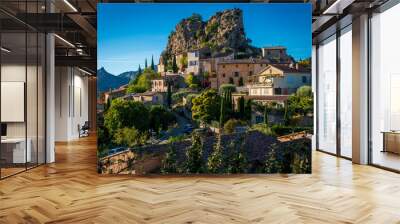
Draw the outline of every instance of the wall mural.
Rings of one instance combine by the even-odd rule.
[[[311,4],[151,4],[108,4],[98,4],[98,172],[104,174],[202,174],[273,173],[311,173],[311,137],[313,129],[313,95],[311,89]]]

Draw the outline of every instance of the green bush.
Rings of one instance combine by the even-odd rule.
[[[173,173],[171,174],[179,172],[178,171],[177,156],[177,151],[175,147],[170,145],[166,154],[165,157],[162,162],[161,173],[168,174]]]
[[[126,128],[118,129],[114,135],[114,139],[113,140],[114,144],[121,146],[126,146],[132,148],[136,146],[139,146],[144,145],[147,139],[147,135],[145,134],[140,133],[137,129],[133,128],[129,128],[125,127]]]
[[[246,125],[246,122],[239,120],[233,119],[231,119],[227,121],[224,125],[224,132],[228,134],[233,133],[235,132],[235,128],[239,126],[243,126]]]
[[[208,172],[211,173],[222,173],[223,171],[224,159],[223,150],[224,150],[222,145],[221,144],[221,134],[217,135],[217,136],[215,145],[214,145],[212,154],[208,157],[207,168]]]
[[[200,135],[193,134],[192,139],[192,145],[186,149],[186,156],[185,169],[186,173],[201,173],[203,170],[203,162],[202,158],[203,152],[203,142]]]

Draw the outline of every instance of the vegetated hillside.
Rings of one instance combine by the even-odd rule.
[[[118,77],[125,78],[130,80],[134,80],[138,74],[138,71],[126,71],[128,72],[124,72],[118,75]]]
[[[205,48],[210,49],[212,55],[220,53],[235,53],[244,57],[257,56],[260,54],[260,49],[255,47],[251,46],[251,40],[246,37],[243,22],[243,12],[239,9],[229,9],[215,14],[207,21],[203,21],[201,16],[198,14],[193,14],[191,17],[184,19],[176,25],[175,29],[169,36],[168,42],[162,56],[164,61],[169,61],[172,55],[176,55],[191,50]]]
[[[102,68],[97,71],[97,81],[98,79],[97,92],[98,94],[102,92],[106,91],[110,89],[114,89],[126,84],[131,80],[129,78],[116,76],[108,72],[102,67]]]

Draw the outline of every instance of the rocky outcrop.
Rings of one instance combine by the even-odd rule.
[[[239,9],[230,9],[215,14],[207,21],[203,21],[201,16],[197,14],[193,14],[191,17],[184,19],[176,25],[175,29],[169,36],[168,42],[165,50],[163,53],[163,61],[167,61],[173,55],[177,55],[191,50],[202,49],[209,49],[211,54],[226,53],[234,53],[251,56],[259,54],[259,49],[251,46],[251,42],[246,36],[243,23],[243,12]]]

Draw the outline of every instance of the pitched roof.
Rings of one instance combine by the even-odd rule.
[[[233,60],[228,60],[219,62],[219,64],[268,64],[271,62],[267,59],[235,59]]]
[[[257,100],[274,101],[286,101],[289,97],[289,95],[268,95],[252,96],[254,95],[250,96],[250,95],[248,96],[244,96],[244,99],[248,100],[249,99],[253,100]]]

